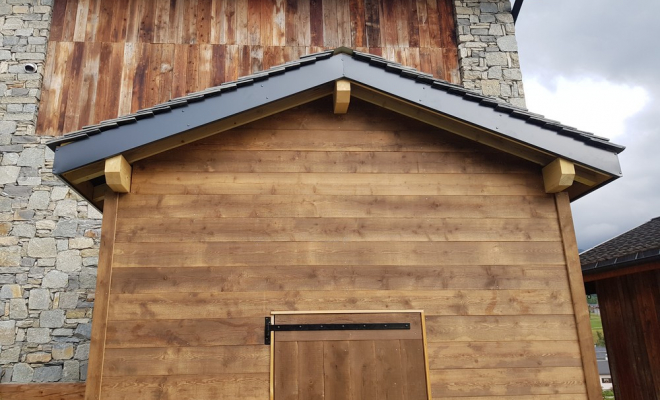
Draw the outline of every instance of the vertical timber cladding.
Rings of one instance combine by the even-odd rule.
[[[358,0],[56,0],[54,9],[37,130],[39,134],[58,136],[104,120],[113,118],[228,81],[326,49],[344,46],[375,54],[458,84],[458,60],[452,0],[416,0],[394,1]]]
[[[221,392],[227,398],[268,399],[271,350],[264,344],[264,318],[274,311],[317,310],[424,310],[426,318],[431,391],[434,398],[555,399],[586,399],[586,391],[560,229],[553,195],[545,195],[539,167],[353,98],[348,114],[334,115],[329,97],[135,163],[131,192],[120,197],[109,304],[103,377],[103,398],[153,397],[165,392],[169,398],[212,398]]]

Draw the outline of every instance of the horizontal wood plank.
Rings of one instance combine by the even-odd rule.
[[[122,206],[118,211],[119,218],[192,218],[197,219],[235,217],[245,218],[264,217],[347,217],[402,218],[413,216],[420,218],[548,218],[556,220],[556,211],[554,198],[546,196],[486,196],[482,195],[466,196],[329,196],[309,195],[301,196],[279,195],[203,195],[192,196],[184,195],[138,195],[128,194],[122,196]]]
[[[20,384],[14,384],[2,383],[0,386],[0,399],[5,400],[24,400],[28,399],[51,400],[80,400],[84,399],[85,391],[85,382],[77,382],[75,383],[42,383]]]
[[[434,397],[443,398],[447,396],[482,396],[544,394],[581,394],[585,393],[584,375],[581,367],[548,367],[544,368],[511,368],[489,369],[472,369],[467,374],[465,369],[445,370],[431,370],[430,378]]]
[[[326,100],[324,98],[314,103],[280,113],[275,117],[266,118],[205,139],[192,144],[193,155],[199,152],[219,151],[283,151],[336,152],[384,152],[393,153],[424,152],[433,153],[428,156],[441,156],[437,153],[450,153],[483,151],[487,153],[494,153],[488,147],[472,142],[440,129],[423,124],[415,120],[393,114],[388,118],[376,121],[360,118],[335,116],[320,108],[319,104]],[[359,110],[365,112],[374,111],[377,116],[383,113],[374,109],[362,102]]]
[[[217,373],[212,375],[184,375],[135,377],[128,379],[122,376],[104,378],[102,388],[104,395],[104,399],[111,400],[144,399],[154,399],[165,400],[188,399],[227,398],[235,399],[262,400],[268,397],[269,387],[269,373],[251,374],[227,374]]]
[[[557,221],[549,219],[435,219],[426,221],[410,218],[236,218],[206,219],[202,220],[173,218],[158,220],[150,218],[128,218],[118,220],[116,242],[226,242],[233,241],[275,241],[279,242],[314,241],[469,241],[561,241]]]
[[[522,395],[518,396],[506,395],[497,395],[475,396],[462,396],[458,397],[450,396],[443,396],[441,400],[588,400],[586,393],[581,394],[560,394],[538,395]]]
[[[109,321],[106,335],[106,348],[185,347],[258,345],[264,344],[264,319],[251,317],[249,318],[198,319],[149,319],[134,321]]]
[[[141,194],[182,194],[215,195],[231,194],[246,195],[280,194],[285,195],[427,195],[435,196],[442,195],[544,195],[542,178],[531,174],[471,174],[469,180],[458,174],[390,174],[384,175],[326,173],[322,174],[304,173],[209,173],[181,172],[161,173],[144,171],[133,176],[132,193]]]
[[[331,151],[327,150],[313,151],[271,150],[227,150],[221,151],[200,146],[192,149],[186,149],[185,156],[179,151],[169,151],[141,161],[135,164],[136,171],[156,171],[169,172],[173,171],[194,172],[249,172],[253,173],[274,172],[303,173],[403,173],[417,174],[424,173],[530,173],[539,169],[523,160],[501,153],[475,152],[457,152],[347,151]]]
[[[550,265],[562,264],[563,258],[561,243],[555,242],[235,242],[187,243],[183,253],[177,244],[167,243],[123,243],[115,247],[114,268],[165,266],[190,267],[229,266],[324,265],[451,265],[523,265],[527,264]]]
[[[501,290],[497,291],[483,290],[462,291],[452,290],[432,291],[346,291],[344,296],[332,291],[297,291],[221,293],[123,294],[111,295],[109,320],[172,319],[212,319],[236,317],[262,317],[273,311],[364,309],[368,310],[407,309],[423,310],[429,315],[520,315],[543,314],[571,314],[570,294],[565,291],[539,290]]]
[[[505,341],[517,342],[522,341],[577,341],[577,336],[574,317],[570,315],[526,315],[512,316],[508,315],[496,316],[450,316],[426,315],[427,339],[429,343],[452,341],[474,342]]]
[[[147,348],[107,349],[104,362],[104,377],[111,376],[123,376],[127,377],[144,376],[211,375],[222,373],[242,374],[247,373],[263,373],[268,371],[270,360],[270,349],[263,345],[253,345],[251,346],[224,346]],[[220,331],[215,334],[222,335]]]
[[[575,341],[518,341],[500,342],[496,341],[490,342],[448,342],[430,342],[428,350],[431,370],[441,369],[510,368],[559,367],[582,367],[579,344]]]
[[[328,266],[307,266],[283,265],[270,268],[256,267],[205,267],[195,268],[185,267],[119,268],[114,270],[110,291],[114,294],[182,293],[222,291],[227,292],[240,292],[267,291],[276,288],[280,290],[315,290],[319,291],[386,290],[488,289],[493,290],[516,289],[540,289],[569,290],[564,265],[536,266],[406,266],[356,266],[350,265]]]

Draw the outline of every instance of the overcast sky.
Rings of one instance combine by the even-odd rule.
[[[610,138],[614,142],[628,147],[620,156],[623,177],[573,203],[572,207],[579,248],[586,250],[596,245],[660,215],[660,86],[660,24],[656,21],[660,11],[660,0],[544,0],[526,0],[523,5],[516,27],[527,105],[530,110],[585,131]]]

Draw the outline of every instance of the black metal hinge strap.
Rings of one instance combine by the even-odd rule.
[[[270,346],[270,332],[277,331],[332,331],[355,330],[410,330],[410,323],[355,323],[333,324],[271,324],[271,317],[265,317],[265,344]]]

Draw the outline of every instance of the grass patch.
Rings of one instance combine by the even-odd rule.
[[[602,323],[601,316],[594,314],[590,314],[590,321],[591,327],[594,343],[600,346],[604,346],[604,340]]]

